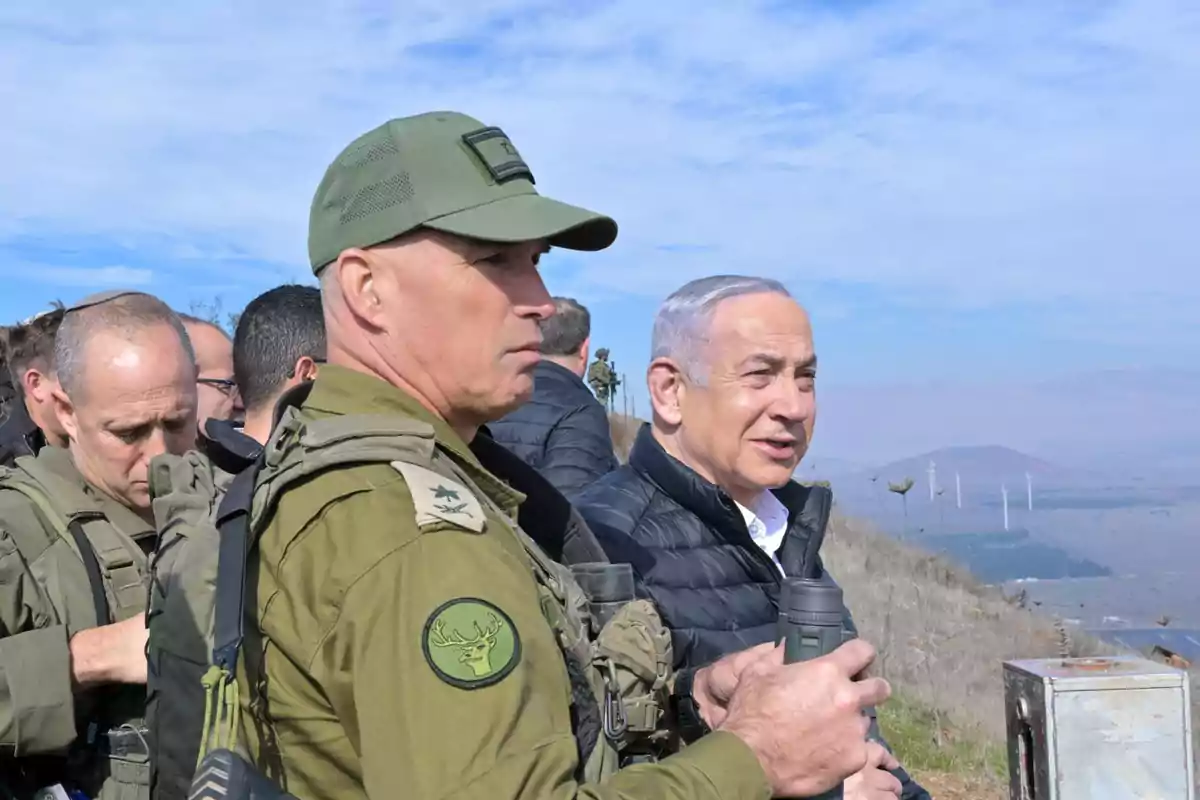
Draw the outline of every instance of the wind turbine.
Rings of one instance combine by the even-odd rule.
[[[1025,473],[1027,485],[1028,510],[1033,511],[1032,492],[1032,482],[1030,472]]]
[[[1009,530],[1008,492],[1006,485],[1002,484],[1003,510],[1004,528],[1005,532]]]
[[[935,462],[930,460],[928,469],[929,483],[930,503],[934,502],[935,498],[936,484],[936,467]]]
[[[955,473],[956,493],[957,508],[961,510],[962,506],[962,499],[960,475],[957,470]]]

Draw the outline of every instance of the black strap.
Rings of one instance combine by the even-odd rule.
[[[88,577],[98,627],[108,624],[110,620],[109,608],[101,569],[93,548],[82,528],[83,519],[77,516],[69,521],[68,529],[75,542]]]
[[[247,559],[253,542],[250,527],[250,512],[258,472],[265,463],[267,449],[263,447],[251,465],[235,476],[218,508],[217,523],[219,543],[214,614],[213,664],[234,674],[244,634],[244,625]],[[305,382],[284,393],[274,409],[273,420],[276,426],[287,407],[300,407],[312,389],[312,382]]]
[[[228,421],[211,418],[205,421],[204,430],[197,439],[197,447],[214,464],[220,469],[230,474],[236,475],[251,465],[262,449],[262,445]]]
[[[518,510],[518,524],[554,561],[567,565],[586,563],[607,563],[610,559],[594,533],[564,495],[539,472],[496,441],[486,429],[481,428],[470,444],[470,449],[484,468],[527,497]]]
[[[247,559],[250,547],[250,509],[256,477],[264,459],[261,455],[251,466],[237,475],[230,484],[218,510],[217,523],[219,542],[214,619],[214,638],[213,663],[232,674],[235,670],[244,630],[243,623]]]

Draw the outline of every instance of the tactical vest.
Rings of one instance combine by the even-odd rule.
[[[654,758],[669,746],[670,737],[662,723],[667,708],[666,692],[672,664],[671,637],[651,603],[640,599],[607,604],[602,596],[589,598],[575,576],[580,573],[590,584],[604,583],[605,564],[566,566],[551,560],[515,522],[509,519],[452,459],[435,449],[429,459],[429,426],[400,416],[352,415],[307,421],[295,407],[286,408],[255,469],[242,473],[232,483],[218,513],[220,532],[213,666],[205,680],[209,693],[200,758],[217,749],[236,750],[240,728],[239,686],[235,678],[243,631],[245,602],[255,600],[244,596],[247,554],[286,490],[318,472],[337,467],[373,462],[400,463],[433,472],[471,492],[511,529],[529,554],[544,616],[555,632],[571,679],[576,738],[580,755],[579,782],[596,783],[630,761]]]
[[[117,531],[94,499],[88,497],[71,481],[55,474],[31,456],[17,459],[18,469],[0,469],[0,491],[16,491],[28,499],[45,526],[6,529],[53,605],[59,620],[71,635],[81,631],[145,614],[148,566],[146,557],[137,545]],[[81,734],[75,749],[48,771],[62,774],[46,775],[48,759],[40,758],[39,778],[102,787],[97,800],[147,800],[149,783],[149,756],[143,719],[145,691],[137,686],[111,686],[77,699],[82,718],[76,721]]]
[[[149,632],[146,719],[151,759],[150,793],[153,800],[184,800],[189,797],[203,728],[205,691],[201,683],[209,666],[212,649],[218,547],[215,508],[230,477],[216,468],[200,452],[190,452],[183,456],[159,455],[150,464],[150,486],[158,540],[151,568],[151,585],[147,616]]]

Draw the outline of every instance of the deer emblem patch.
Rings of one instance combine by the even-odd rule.
[[[520,654],[519,636],[509,617],[493,604],[474,598],[457,598],[441,605],[431,615],[424,626],[422,646],[426,660],[440,679],[459,688],[472,689],[494,684],[508,675],[517,664]]]

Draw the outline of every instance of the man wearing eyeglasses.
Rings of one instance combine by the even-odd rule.
[[[203,426],[199,446],[212,462],[229,476],[238,473],[253,461],[271,434],[274,408],[281,395],[299,383],[314,379],[325,354],[325,333],[320,291],[314,286],[284,285],[267,291],[250,302],[240,315],[232,347],[233,372],[239,401],[243,408],[241,420],[209,419]]]
[[[209,321],[186,314],[180,314],[196,355],[198,371],[197,388],[198,402],[197,411],[198,429],[204,431],[209,419],[228,420],[240,415],[240,400],[233,374],[233,344],[229,336],[217,325]]]

